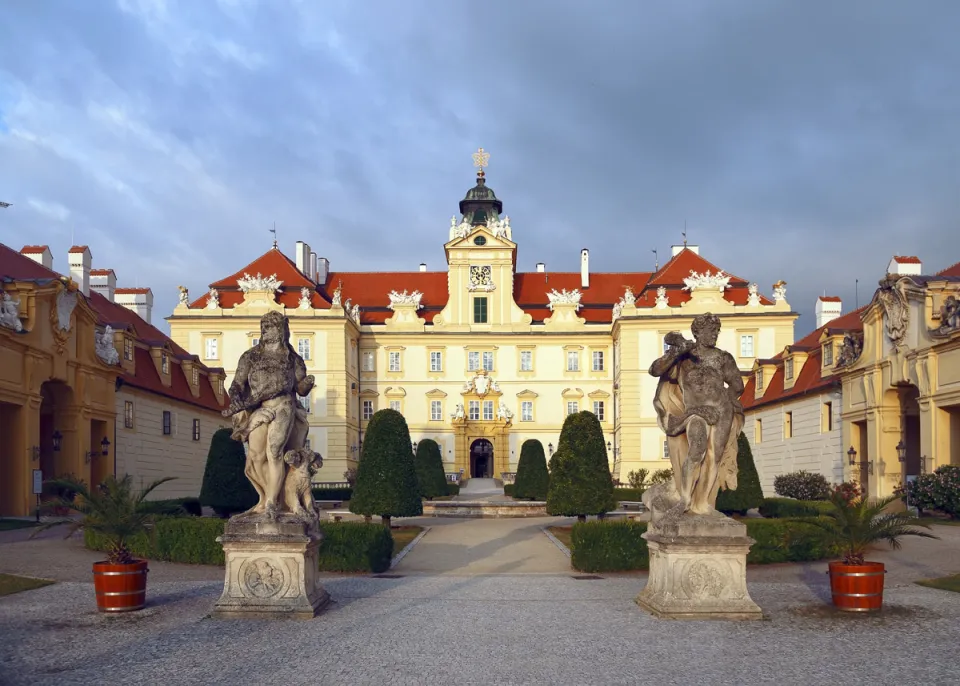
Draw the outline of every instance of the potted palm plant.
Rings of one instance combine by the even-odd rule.
[[[865,556],[872,545],[885,540],[893,550],[901,547],[900,539],[904,536],[939,537],[915,527],[931,528],[909,512],[883,512],[887,507],[900,497],[895,495],[871,502],[862,496],[852,497],[842,489],[836,489],[830,494],[831,509],[818,518],[807,521],[824,531],[828,542],[839,554],[840,560],[828,563],[833,603],[838,609],[846,611],[876,611],[882,607],[885,567],[883,563],[865,560]]]
[[[98,610],[105,612],[122,612],[142,609],[145,605],[147,561],[135,559],[127,545],[131,538],[145,531],[158,515],[173,514],[181,509],[178,504],[167,501],[149,501],[145,498],[160,485],[175,477],[160,478],[138,492],[134,491],[130,474],[118,479],[110,474],[96,489],[91,489],[81,480],[71,477],[49,480],[51,486],[74,495],[69,499],[60,497],[43,506],[56,511],[66,510],[79,516],[63,521],[50,522],[38,528],[37,532],[63,523],[70,527],[67,537],[79,529],[87,529],[105,538],[108,542],[107,559],[93,564],[93,573]]]

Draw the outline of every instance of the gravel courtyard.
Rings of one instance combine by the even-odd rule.
[[[437,574],[425,573],[431,531],[395,571],[401,578],[327,577],[324,582],[335,601],[321,617],[309,622],[217,621],[206,618],[222,587],[216,569],[160,564],[151,576],[147,610],[122,617],[96,613],[91,582],[70,580],[0,599],[0,683],[5,684],[447,684],[896,684],[956,684],[955,652],[960,640],[960,595],[917,586],[911,581],[939,572],[959,571],[960,527],[936,527],[942,542],[911,541],[902,552],[875,555],[890,564],[884,613],[873,616],[838,615],[829,609],[825,563],[750,568],[750,593],[767,614],[766,622],[679,622],[653,619],[631,602],[646,582],[643,574],[605,575],[600,579],[575,579],[576,572],[474,573],[470,550],[497,557],[491,534],[502,526],[511,551],[527,549],[517,537],[538,535],[538,529],[505,520],[486,520],[488,530],[480,546],[463,545],[464,566]],[[29,546],[55,547],[67,554],[89,555],[75,541],[46,540],[0,544],[0,571],[12,571]],[[448,561],[458,522],[444,522],[438,549]],[[434,527],[439,520],[420,520]],[[66,567],[62,558],[53,567]]]

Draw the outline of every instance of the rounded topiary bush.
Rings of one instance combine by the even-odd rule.
[[[556,452],[550,460],[550,476],[546,508],[549,515],[576,516],[583,521],[587,515],[599,515],[615,509],[614,487],[609,467],[602,428],[595,415],[587,410],[566,416]]]
[[[442,461],[442,455],[438,443],[431,439],[423,439],[417,445],[417,450],[415,458],[415,469],[419,486],[419,493],[421,497],[429,499],[448,495],[447,483]]]
[[[375,413],[368,424],[357,471],[356,483],[352,495],[349,508],[351,512],[365,516],[380,515],[385,525],[389,526],[392,517],[418,516],[423,512],[408,426],[402,414],[394,410],[384,409]]]
[[[244,472],[246,460],[245,452],[242,443],[231,438],[232,430],[224,428],[218,430],[213,434],[204,473],[199,500],[201,505],[211,507],[220,517],[228,517],[236,513],[245,511],[256,505],[259,499],[256,491]]]
[[[808,472],[804,470],[776,476],[774,480],[774,489],[776,494],[785,497],[794,498],[800,500],[828,500],[831,490],[830,485],[825,477],[821,474]]]
[[[758,473],[755,466],[750,445],[744,433],[742,431],[738,437],[738,449],[737,462],[738,472],[736,489],[722,490],[718,493],[716,509],[725,513],[737,513],[745,515],[749,509],[758,508],[763,502],[763,495]]]
[[[535,439],[527,439],[522,445],[516,476],[512,491],[513,497],[519,499],[546,500],[550,480],[544,451],[541,442]]]

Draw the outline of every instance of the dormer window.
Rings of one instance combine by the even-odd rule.
[[[822,352],[823,366],[833,366],[833,344],[829,342],[823,346]]]
[[[195,366],[192,371],[192,377],[194,387],[199,385],[199,371]]]
[[[792,380],[794,377],[794,362],[792,358],[786,358],[784,366],[784,378],[787,380]]]
[[[755,385],[757,390],[763,390],[764,386],[764,374],[762,369],[758,369],[755,374]]]
[[[133,343],[131,338],[125,336],[124,341],[124,359],[128,361],[133,361]]]
[[[169,361],[168,356],[166,352],[161,352],[161,370],[163,374],[169,374]]]

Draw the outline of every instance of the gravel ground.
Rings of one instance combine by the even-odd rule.
[[[889,590],[884,613],[872,616],[839,615],[825,605],[826,586],[752,583],[751,594],[769,616],[766,622],[688,622],[652,619],[631,602],[644,584],[643,576],[574,581],[569,575],[499,575],[495,576],[414,576],[397,579],[329,578],[325,583],[336,602],[320,617],[308,622],[216,621],[206,618],[222,587],[212,582],[172,582],[151,584],[149,608],[132,616],[104,616],[95,612],[91,584],[68,582],[0,599],[0,681],[4,684],[268,684],[635,684],[641,681],[654,684],[957,684],[954,651],[960,640],[960,595],[914,586],[899,586]]]

